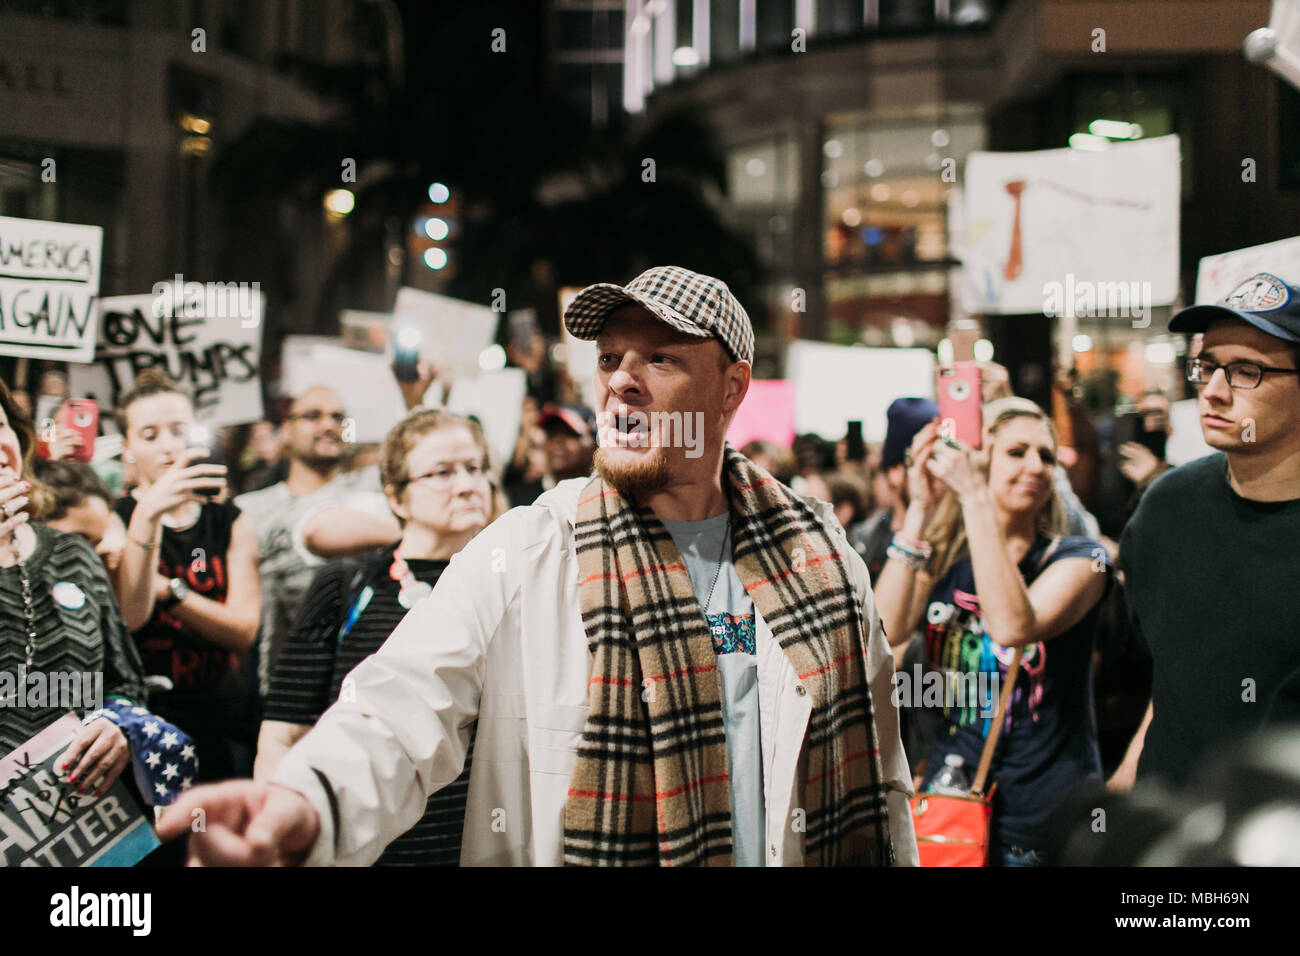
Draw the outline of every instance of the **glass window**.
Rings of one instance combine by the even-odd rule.
[[[774,51],[779,50],[790,51],[794,26],[794,0],[764,0],[756,5],[756,24],[757,48],[761,51]]]
[[[887,31],[906,31],[926,29],[932,26],[934,21],[934,0],[879,0],[879,21],[881,29]]]
[[[739,32],[740,28],[739,7],[739,0],[710,0],[710,60],[715,63],[728,62],[736,59],[739,55]]]
[[[815,28],[817,36],[846,36],[862,31],[864,24],[864,0],[817,0]]]
[[[798,167],[794,142],[790,139],[766,141],[731,150],[727,157],[728,179],[728,193],[733,204],[738,207],[767,206],[789,206],[795,202],[798,191]]]
[[[556,11],[556,24],[555,22],[557,48],[561,50],[589,50],[593,48],[593,15],[591,11],[569,10]]]

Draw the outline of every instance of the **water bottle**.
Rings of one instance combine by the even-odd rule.
[[[970,782],[965,771],[964,759],[958,754],[948,754],[944,761],[945,766],[936,776],[928,789],[931,792],[948,795],[967,795],[970,788]]]

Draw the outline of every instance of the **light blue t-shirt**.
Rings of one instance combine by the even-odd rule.
[[[722,706],[729,769],[734,866],[764,866],[763,852],[765,819],[756,645],[755,610],[734,569],[727,513],[701,521],[662,521],[684,558],[697,599],[707,616],[720,671],[723,695]]]

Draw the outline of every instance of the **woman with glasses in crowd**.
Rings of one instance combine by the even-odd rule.
[[[12,751],[72,709],[94,712],[112,699],[141,705],[145,700],[140,656],[126,634],[106,571],[92,548],[81,535],[60,532],[40,520],[50,508],[52,495],[32,473],[35,439],[31,422],[14,401],[7,386],[0,381],[0,699],[0,758]],[[58,764],[78,792],[102,794],[115,782],[129,763],[130,750],[126,735],[113,720],[100,716],[83,725]],[[102,701],[60,699],[49,677],[56,675],[102,675]],[[37,683],[43,690],[39,698],[33,692]]]
[[[452,557],[496,516],[485,438],[478,422],[438,410],[418,409],[392,429],[381,450],[381,479],[392,511],[402,524],[401,540],[358,559],[330,562],[316,574],[284,650],[274,668],[259,741],[256,777],[267,780],[289,748],[307,733],[333,701],[348,695],[348,672],[378,650],[413,604],[430,592]],[[459,779],[430,798],[423,819],[389,847],[376,865],[453,866],[458,864],[472,752]]]
[[[927,761],[922,787],[929,787],[953,754],[962,757],[968,787],[973,780],[1014,650],[1024,649],[985,793],[996,783],[990,834],[991,865],[1030,866],[1046,863],[1050,814],[1070,790],[1086,779],[1100,780],[1101,769],[1092,703],[1091,664],[1098,607],[1109,583],[1110,563],[1104,547],[1085,537],[1062,537],[1066,515],[1052,483],[1058,443],[1052,421],[1035,403],[1010,396],[983,405],[983,448],[978,451],[955,439],[939,437],[936,421],[919,431],[912,445],[908,475],[910,501],[873,592],[891,645],[904,642],[918,625],[925,628],[927,662],[954,687]]]
[[[251,520],[226,499],[225,466],[199,461],[210,453],[196,435],[192,400],[158,370],[145,370],[117,404],[118,423],[124,435],[124,460],[133,467],[139,484],[114,505],[128,532],[114,581],[123,616],[141,652],[147,674],[161,685],[151,696],[153,710],[192,736],[199,760],[198,782],[212,782],[251,774],[256,734],[255,700],[248,668],[248,653],[257,638],[261,603],[257,538]]]

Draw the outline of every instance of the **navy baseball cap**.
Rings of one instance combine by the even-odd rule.
[[[884,469],[904,462],[904,456],[915,436],[923,427],[939,415],[938,405],[933,401],[925,398],[899,398],[892,402],[887,410],[887,429],[882,449],[880,466]]]
[[[1195,305],[1182,310],[1171,318],[1169,325],[1169,331],[1191,333],[1203,332],[1213,320],[1221,318],[1237,318],[1270,335],[1291,343],[1300,343],[1300,289],[1269,273],[1259,273],[1243,281],[1215,305]]]

